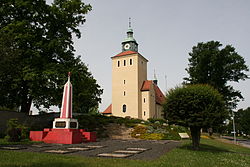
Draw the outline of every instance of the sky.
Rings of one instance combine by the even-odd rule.
[[[188,66],[189,53],[198,42],[207,42],[212,40],[219,41],[225,46],[229,44],[236,48],[236,50],[245,60],[247,65],[250,65],[250,0],[146,0],[104,0],[85,0],[84,3],[90,3],[93,9],[86,16],[86,23],[80,27],[82,34],[82,38],[78,39],[74,37],[74,44],[76,51],[76,55],[81,55],[82,61],[86,64],[96,80],[104,91],[99,109],[101,113],[112,102],[111,91],[112,84],[111,81],[111,57],[121,52],[122,48],[120,43],[125,39],[128,26],[128,19],[130,16],[135,39],[139,45],[139,53],[149,60],[148,65],[148,80],[154,79],[154,70],[157,77],[159,86],[163,92],[169,89],[179,85],[183,82],[183,78],[189,76],[185,70]],[[235,89],[240,90],[245,100],[239,103],[238,108],[245,108],[250,107],[250,92],[248,89],[250,84],[250,80],[232,83]]]

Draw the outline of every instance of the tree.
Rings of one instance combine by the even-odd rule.
[[[248,107],[248,108],[244,110],[245,109],[240,109],[236,112],[234,113],[235,115],[234,120],[235,118],[235,123],[237,134],[238,132],[240,136],[243,133],[247,135],[250,135],[250,107]],[[230,132],[232,131],[232,123],[228,124]]]
[[[56,0],[50,5],[46,4],[46,0],[1,0],[0,3],[0,83],[0,91],[1,97],[0,106],[15,107],[21,107],[21,112],[28,113],[32,101],[36,107],[42,106],[47,107],[54,105],[60,105],[62,97],[63,86],[67,79],[67,74],[70,70],[73,74],[72,78],[73,84],[77,89],[74,89],[74,95],[76,99],[75,103],[77,111],[89,112],[87,110],[92,107],[96,107],[97,103],[101,101],[100,96],[102,91],[96,81],[88,70],[85,64],[81,62],[79,57],[74,57],[73,34],[80,39],[81,35],[78,26],[85,23],[85,15],[91,10],[91,6],[85,4],[79,0]],[[83,93],[86,101],[81,101],[77,98]],[[79,85],[85,85],[81,88]],[[84,109],[80,108],[86,105]]]
[[[245,72],[249,71],[247,66],[243,57],[236,52],[234,47],[227,45],[223,48],[220,48],[223,46],[217,41],[210,41],[206,43],[198,43],[198,45],[193,47],[191,53],[189,53],[190,56],[189,61],[189,65],[186,69],[190,77],[183,79],[189,84],[209,84],[215,88],[223,95],[228,107],[231,108],[235,108],[239,100],[243,98],[240,91],[234,90],[232,86],[227,84],[230,82],[239,82],[240,80],[244,80],[249,78]]]
[[[165,118],[169,121],[170,124],[175,124],[187,127],[189,127],[191,132],[193,148],[195,149],[199,149],[200,138],[200,134],[201,128],[206,128],[221,125],[225,119],[228,114],[227,110],[225,110],[225,106],[222,95],[215,89],[208,85],[186,85],[184,86],[175,88],[169,91],[166,96],[166,102],[164,105]]]

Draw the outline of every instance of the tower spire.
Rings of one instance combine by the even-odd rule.
[[[154,71],[154,80],[157,80],[155,68]]]
[[[153,79],[154,84],[156,84],[157,86],[158,82],[156,75],[156,72],[154,68],[154,81]]]

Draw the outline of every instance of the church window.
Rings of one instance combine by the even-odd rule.
[[[124,60],[124,66],[126,66],[126,60]]]
[[[125,97],[126,93],[124,90],[124,95]]]
[[[126,106],[125,103],[122,107],[122,110],[125,114],[126,110]]]
[[[130,65],[132,65],[132,59],[130,59]]]
[[[124,79],[124,85],[126,83]]]
[[[144,110],[144,115],[145,117],[146,113]]]
[[[144,104],[146,100],[144,97]]]
[[[120,67],[120,61],[118,61],[118,67]]]

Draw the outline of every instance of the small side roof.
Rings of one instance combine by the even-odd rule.
[[[112,114],[112,104],[111,104],[104,110],[105,111],[101,113],[103,114]]]
[[[165,100],[166,99],[164,95],[158,86],[151,80],[148,80],[144,81],[142,86],[141,91],[149,91],[152,84],[153,84],[153,86],[155,93],[155,99],[156,103],[161,104],[163,104]]]

